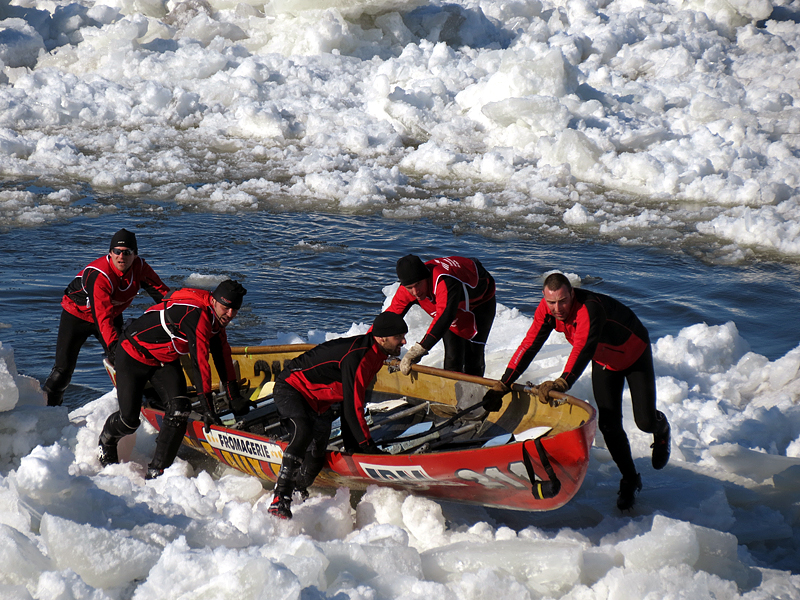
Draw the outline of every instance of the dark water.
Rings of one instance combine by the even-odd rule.
[[[531,316],[540,296],[540,274],[555,268],[582,276],[585,287],[614,296],[631,306],[650,330],[652,340],[679,333],[681,328],[703,322],[713,325],[734,321],[753,351],[775,360],[797,346],[800,338],[796,324],[800,305],[800,287],[795,266],[764,262],[730,267],[707,265],[681,253],[637,247],[585,243],[564,245],[541,244],[531,240],[490,238],[426,221],[399,221],[375,217],[312,213],[219,214],[167,212],[153,206],[153,212],[141,208],[121,209],[114,214],[0,233],[0,342],[13,346],[18,370],[43,382],[52,365],[63,288],[86,263],[104,254],[112,233],[123,226],[137,233],[140,252],[171,288],[182,287],[190,274],[231,276],[248,287],[245,305],[228,331],[232,345],[252,345],[290,331],[306,337],[310,330],[345,332],[353,322],[369,322],[379,311],[385,297],[380,289],[394,282],[394,263],[409,251],[426,258],[457,254],[479,258],[497,279],[499,302]],[[92,340],[83,348],[67,403],[77,405],[109,389],[99,344]],[[137,316],[150,304],[150,298],[142,293],[125,315]]]

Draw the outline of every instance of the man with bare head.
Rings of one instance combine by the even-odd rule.
[[[502,378],[486,395],[488,401],[497,401],[510,390],[510,385],[526,370],[553,330],[563,333],[573,347],[560,378],[543,382],[538,387],[539,401],[548,403],[550,391],[565,392],[576,382],[588,364],[592,362],[592,386],[598,410],[598,426],[603,435],[608,449],[622,474],[617,503],[619,510],[630,510],[642,485],[633,460],[627,435],[623,427],[622,396],[626,380],[631,393],[635,421],[640,430],[653,434],[652,464],[655,469],[661,469],[668,463],[670,451],[670,427],[665,415],[656,409],[656,389],[652,353],[647,329],[628,307],[608,296],[572,287],[568,278],[560,273],[552,273],[544,280],[543,297],[535,312],[533,323],[522,343],[512,357]]]

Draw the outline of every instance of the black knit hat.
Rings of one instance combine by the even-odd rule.
[[[387,311],[380,314],[376,317],[373,323],[371,332],[373,336],[382,337],[388,337],[396,335],[404,334],[408,332],[408,327],[403,318],[399,314]]]
[[[401,258],[397,261],[396,268],[397,276],[402,286],[410,285],[427,278],[431,276],[431,272],[419,257],[413,254],[409,254]]]
[[[212,296],[220,303],[227,308],[231,308],[237,310],[241,307],[244,295],[248,292],[241,284],[234,280],[225,280],[218,285],[216,289],[212,292]]]
[[[109,250],[118,247],[128,248],[134,252],[134,254],[138,254],[138,247],[135,234],[123,228],[115,233],[111,240]]]

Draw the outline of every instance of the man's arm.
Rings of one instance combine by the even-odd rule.
[[[576,329],[571,342],[573,347],[561,377],[566,381],[569,387],[573,386],[595,354],[606,320],[606,314],[599,302],[586,302],[578,311],[576,317]]]
[[[457,316],[460,303],[465,300],[463,283],[453,277],[442,276],[437,284],[435,292],[436,304],[436,315],[423,339],[419,342],[428,352],[446,333]]]
[[[114,325],[114,319],[112,301],[113,288],[108,278],[95,269],[90,269],[85,279],[84,287],[89,297],[89,303],[93,319],[98,328],[106,354],[109,352],[109,348],[116,344],[120,333]]]
[[[207,308],[193,308],[191,312],[197,314],[196,325],[191,323],[192,319],[187,315],[181,322],[181,329],[185,334],[188,341],[189,353],[194,372],[193,380],[199,393],[207,394],[209,398],[212,391],[211,378],[211,371],[209,361],[210,348],[212,336],[211,325],[211,318]]]
[[[512,357],[501,380],[508,387],[518,379],[529,366],[544,344],[555,327],[554,319],[549,313],[545,301],[542,299],[535,312],[533,322],[522,342]]]
[[[383,363],[382,359],[372,347],[365,354],[361,352],[350,352],[344,359],[341,366],[343,399],[343,419],[359,447],[365,447],[372,442],[365,416],[365,401],[367,388],[374,378]]]
[[[389,307],[385,311],[398,314],[403,317],[404,317],[411,307],[417,301],[405,287],[401,285],[397,289]]]

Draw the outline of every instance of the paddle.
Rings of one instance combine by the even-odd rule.
[[[387,416],[379,420],[375,420],[369,427],[369,431],[373,431],[391,422],[422,412],[428,413],[431,403],[427,401],[422,403],[397,412]],[[339,447],[344,442],[340,434],[332,437],[329,442],[329,446]]]
[[[420,448],[433,441],[439,440],[443,443],[458,436],[478,429],[482,424],[478,422],[472,422],[451,431],[445,432],[439,429],[435,430],[430,430],[425,434],[413,436],[408,436],[405,440],[398,443],[396,438],[391,446],[386,450],[391,454],[397,454],[411,450],[411,449]]]
[[[391,440],[387,440],[377,441],[376,444],[383,446],[401,444],[418,439],[424,436],[431,435],[448,427],[454,423],[460,418],[477,409],[482,407],[486,402],[486,400],[482,400],[470,406],[457,412],[452,416],[429,431],[404,437],[395,438]],[[476,423],[476,428],[480,426],[480,423]]]

